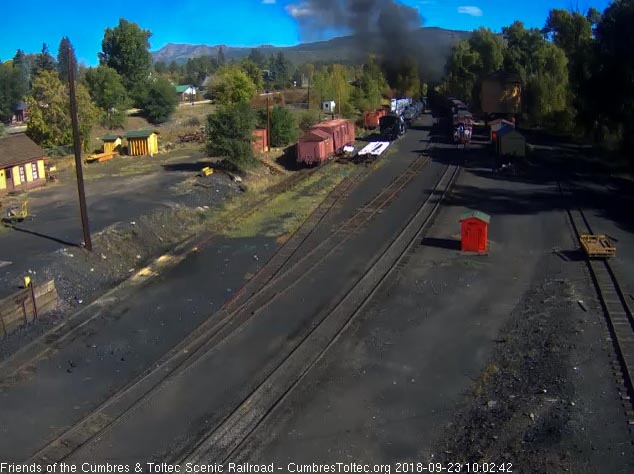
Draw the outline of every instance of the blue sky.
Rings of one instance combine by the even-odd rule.
[[[116,26],[120,17],[139,23],[144,28],[152,31],[151,49],[158,49],[167,43],[224,44],[235,46],[252,46],[267,44],[284,46],[296,44],[301,41],[300,32],[292,13],[302,12],[302,0],[110,0],[106,3],[83,0],[30,0],[27,10],[21,2],[2,2],[3,25],[13,25],[0,31],[0,60],[10,59],[18,48],[28,52],[39,52],[43,41],[47,43],[52,54],[56,56],[60,38],[68,35],[76,49],[79,60],[89,65],[96,65],[104,28]],[[542,27],[549,9],[577,7],[583,10],[592,5],[602,11],[610,2],[606,0],[540,0],[503,2],[499,0],[399,0],[404,4],[417,7],[425,21],[424,25],[464,30],[486,26],[498,31],[518,18],[529,26]]]

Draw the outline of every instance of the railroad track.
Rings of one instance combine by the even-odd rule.
[[[393,273],[401,269],[400,261],[407,257],[413,245],[420,241],[421,235],[432,220],[446,194],[458,175],[460,168],[456,165],[447,167],[433,191],[405,227],[393,240],[356,284],[305,336],[275,368],[271,374],[259,385],[217,426],[212,429],[196,444],[187,450],[176,453],[167,461],[174,464],[187,463],[228,462],[263,421],[278,407],[337,340],[354,319],[365,307],[382,285],[388,281]]]
[[[264,269],[248,282],[238,294],[210,319],[201,325],[190,335],[169,352],[159,361],[78,423],[50,442],[32,457],[31,461],[45,464],[63,461],[130,410],[167,379],[184,370],[223,341],[233,332],[252,318],[257,311],[268,305],[278,297],[289,291],[308,273],[387,206],[431,160],[427,155],[421,155],[398,177],[351,217],[336,231],[290,266],[286,265],[315,227],[303,226],[291,238],[272,258]],[[358,176],[338,186],[315,211],[308,219],[318,224],[339,201],[343,197],[348,195],[362,176]]]
[[[598,295],[607,322],[608,328],[619,363],[620,367],[614,367],[617,382],[621,387],[620,396],[626,408],[627,421],[630,426],[634,426],[634,316],[614,270],[608,259],[602,259],[586,258],[587,267]],[[595,234],[583,210],[574,204],[574,191],[565,189],[560,182],[559,187],[561,193],[568,201],[567,212],[577,243],[582,234]]]

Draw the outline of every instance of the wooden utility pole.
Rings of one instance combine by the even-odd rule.
[[[270,150],[270,136],[271,132],[270,125],[270,97],[267,93],[267,99],[266,103],[267,111],[267,132],[266,145],[267,151]]]
[[[83,232],[85,248],[92,252],[92,245],[87,210],[86,200],[84,186],[83,171],[81,159],[81,142],[78,124],[74,71],[75,67],[73,56],[73,51],[69,44],[68,51],[69,85],[70,103],[74,150],[78,190],[80,210]]]

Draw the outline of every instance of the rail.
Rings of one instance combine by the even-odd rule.
[[[275,264],[270,266],[272,270],[261,272],[246,284],[240,295],[227,303],[223,308],[139,377],[123,388],[85,418],[49,443],[32,458],[33,462],[49,463],[66,459],[74,452],[130,410],[169,377],[183,370],[219,344],[240,327],[248,322],[258,310],[263,308],[298,284],[313,267],[322,261],[391,202],[430,160],[428,156],[420,155],[404,173],[393,181],[335,232],[288,268],[283,268],[308,236],[299,234],[287,251],[280,250],[273,258]],[[312,219],[322,219],[326,209],[332,208],[339,198],[335,195],[327,201],[326,208],[318,208]],[[346,195],[345,185],[336,192],[342,196]]]
[[[608,259],[597,260],[587,255],[586,262],[589,271],[605,316],[611,338],[622,369],[624,390],[620,394],[623,401],[631,407],[627,412],[629,426],[634,424],[634,352],[634,318],[630,307],[613,268]],[[579,241],[582,235],[595,234],[583,210],[574,204],[574,191],[565,188],[560,181],[559,186],[561,194],[568,200],[567,212],[575,237]]]

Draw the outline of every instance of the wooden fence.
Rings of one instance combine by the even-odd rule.
[[[47,282],[39,285],[34,285],[28,288],[19,291],[10,296],[0,300],[0,338],[5,337],[24,325],[36,320],[57,307],[58,301],[58,297],[54,281],[53,279]]]

